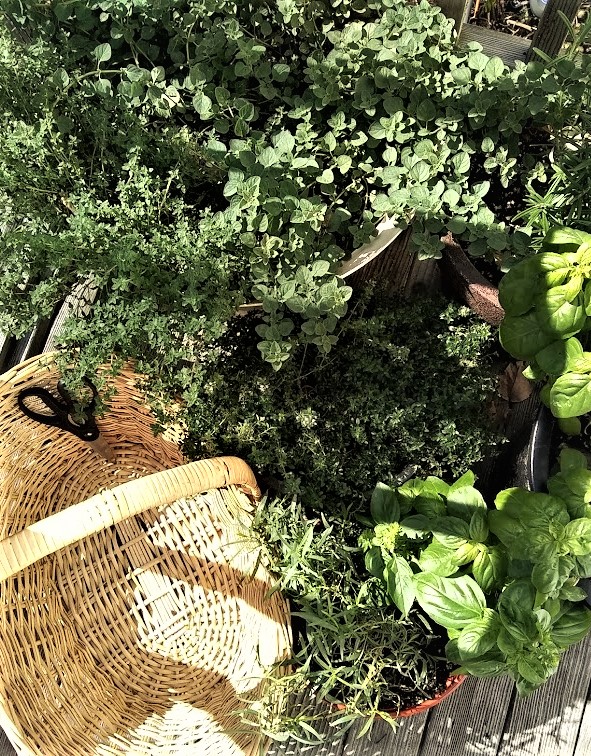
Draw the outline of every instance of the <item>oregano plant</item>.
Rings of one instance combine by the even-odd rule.
[[[50,5],[7,0],[10,28],[1,31],[0,94],[3,103],[0,181],[3,226],[24,232],[23,241],[1,241],[8,277],[1,290],[5,329],[21,331],[74,286],[93,279],[97,303],[85,318],[85,338],[98,333],[106,303],[118,310],[119,323],[127,322],[119,265],[94,254],[91,228],[66,267],[61,262],[62,250],[69,248],[72,225],[80,229],[89,215],[109,225],[122,208],[120,186],[150,204],[143,185],[151,181],[158,209],[139,212],[151,221],[133,242],[139,269],[147,271],[142,288],[156,287],[150,306],[164,330],[181,333],[187,344],[222,329],[239,304],[260,301],[265,316],[259,331],[261,355],[277,369],[289,359],[298,344],[310,344],[327,354],[335,343],[338,321],[346,313],[351,292],[338,275],[340,262],[372,237],[384,215],[403,225],[413,219],[412,241],[421,257],[441,256],[440,234],[448,229],[466,240],[475,255],[493,251],[510,257],[524,247],[486,205],[492,180],[506,185],[522,172],[534,170],[538,158],[525,152],[519,136],[527,126],[561,123],[585,87],[577,70],[550,69],[535,63],[509,70],[499,58],[488,58],[476,44],[457,47],[452,21],[425,0],[410,4],[399,0],[291,2],[272,3],[219,1],[142,3],[131,0],[58,0]],[[175,236],[169,227],[181,216],[196,230],[204,218],[214,217],[221,236],[213,260],[202,267],[198,258],[180,263],[176,250],[151,254],[152,234]],[[167,323],[171,303],[192,308],[203,323]],[[160,297],[159,274],[176,281],[185,295]],[[134,355],[124,329],[110,346],[124,355]],[[206,267],[223,268],[223,275],[208,276]],[[94,355],[102,351],[95,335]],[[40,250],[31,257],[27,244]]]

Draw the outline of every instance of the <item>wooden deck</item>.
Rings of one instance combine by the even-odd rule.
[[[353,729],[344,738],[331,739],[330,730],[326,725],[327,741],[320,745],[303,745],[294,741],[271,747],[268,756],[591,756],[591,637],[565,654],[558,672],[543,688],[527,699],[517,699],[513,683],[507,678],[488,680],[469,679],[450,697],[428,713],[403,720],[396,731],[382,721],[378,721],[370,734],[360,739],[356,736],[359,728]],[[360,274],[355,274],[356,281],[373,276],[391,281],[393,289],[409,294],[417,287],[431,289],[439,287],[439,271],[433,263],[417,263],[406,250],[405,235],[401,235],[388,253],[378,258]],[[19,342],[0,343],[0,372],[30,356],[53,345],[55,330],[44,323],[37,333]],[[510,432],[517,437],[530,420],[534,407],[528,402],[511,407]],[[11,756],[15,753],[0,731],[0,756]],[[64,756],[86,756],[82,754],[64,754]]]
[[[377,722],[370,734],[361,739],[356,736],[357,728],[343,738],[312,746],[289,743],[271,749],[268,756],[589,756],[591,752],[591,637],[566,653],[558,673],[545,686],[527,699],[517,699],[513,683],[505,678],[486,680],[469,679],[451,696],[429,712],[404,720],[395,732],[385,722]]]

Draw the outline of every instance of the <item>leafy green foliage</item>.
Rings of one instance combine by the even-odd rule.
[[[280,741],[290,736],[302,740],[321,740],[317,725],[328,716],[332,732],[343,732],[361,718],[365,719],[362,730],[367,732],[378,714],[395,727],[396,721],[384,713],[385,709],[399,710],[438,692],[447,677],[449,666],[441,657],[441,641],[427,619],[414,612],[404,619],[393,612],[381,580],[377,578],[367,578],[357,541],[362,527],[350,513],[311,517],[297,500],[268,500],[263,502],[255,517],[254,528],[271,570],[278,576],[275,587],[290,598],[295,617],[300,621],[292,671],[269,679],[263,706],[245,711],[244,716],[266,734]],[[343,710],[314,708],[295,712],[285,705],[289,695],[301,692],[311,687],[313,701],[326,700],[343,704]]]
[[[517,215],[515,220],[524,223],[533,230],[535,236],[543,237],[553,226],[570,226],[591,232],[591,214],[588,198],[591,192],[591,61],[588,55],[580,55],[591,29],[591,22],[589,18],[575,30],[566,18],[562,18],[568,31],[568,45],[562,49],[557,59],[546,63],[550,74],[543,84],[544,88],[559,93],[565,77],[578,84],[580,95],[554,130],[552,136],[552,151],[549,165],[538,173],[534,171],[525,183],[525,208]]]
[[[403,618],[410,615],[417,605],[435,622],[448,631],[447,657],[463,672],[484,677],[510,673],[522,694],[529,694],[555,673],[561,652],[584,637],[591,626],[591,610],[578,604],[586,594],[576,583],[591,574],[588,556],[591,549],[591,475],[584,455],[569,449],[562,451],[559,472],[548,480],[549,494],[534,493],[514,487],[500,492],[495,501],[496,510],[488,510],[479,492],[473,487],[474,477],[470,472],[450,486],[434,478],[410,480],[394,490],[380,483],[379,499],[390,502],[388,525],[376,523],[358,539],[366,554],[372,553],[373,576],[382,578],[386,591]],[[406,525],[420,517],[420,529]],[[384,538],[382,531],[385,527],[394,537]]]
[[[20,333],[77,284],[92,281],[98,299],[83,324],[75,323],[65,343],[80,346],[80,362],[90,370],[114,348],[120,356],[138,356],[137,326],[146,311],[154,312],[150,327],[155,354],[171,365],[176,352],[163,357],[167,332],[191,341],[198,332],[206,340],[221,330],[236,305],[254,298],[262,303],[265,318],[258,331],[261,355],[278,370],[303,342],[327,353],[334,347],[338,319],[346,314],[351,291],[335,273],[341,260],[373,235],[380,218],[389,214],[403,224],[413,215],[417,222],[413,238],[421,257],[441,255],[440,231],[447,229],[466,238],[474,255],[488,247],[511,254],[513,244],[484,201],[490,182],[475,177],[475,165],[506,183],[522,169],[519,135],[527,122],[561,123],[580,94],[581,84],[571,72],[559,80],[559,90],[547,86],[551,74],[533,64],[509,71],[498,58],[487,59],[475,44],[456,49],[451,21],[425,0],[412,5],[400,0],[270,3],[217,1],[144,3],[131,0],[70,0],[44,4],[8,0],[4,6],[17,30],[26,31],[35,43],[23,46],[4,29],[0,34],[0,224],[25,234],[1,240],[3,328]],[[170,321],[163,294],[192,314]],[[133,231],[118,227],[134,202]],[[146,272],[141,292],[120,282],[135,280]],[[110,248],[106,226],[120,242],[116,254]],[[199,223],[213,215],[215,235]],[[214,245],[214,260],[204,260],[203,249]],[[171,230],[181,217],[187,228]],[[195,244],[194,259],[186,253]]]
[[[472,318],[466,309],[437,300],[418,298],[411,303],[376,297],[368,302],[359,299],[330,355],[322,361],[305,349],[278,374],[257,359],[255,323],[238,318],[228,335],[219,341],[212,353],[193,367],[183,399],[188,406],[184,419],[191,436],[186,451],[195,458],[227,453],[247,458],[266,483],[284,492],[300,494],[303,502],[317,509],[336,511],[343,505],[360,504],[374,488],[376,475],[391,483],[392,472],[413,464],[426,473],[458,472],[468,460],[480,460],[497,438],[482,408],[493,389],[487,363],[490,328]],[[375,499],[376,512],[389,504]]]
[[[591,411],[591,354],[584,349],[591,311],[591,234],[566,227],[554,227],[545,235],[542,252],[520,262],[503,277],[499,289],[499,299],[506,312],[500,328],[500,337],[503,347],[516,358],[530,360],[527,377],[546,380],[542,398],[555,416],[563,420],[568,420]]]

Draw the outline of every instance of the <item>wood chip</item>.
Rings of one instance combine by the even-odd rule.
[[[523,376],[523,371],[527,364],[521,360],[515,363],[509,363],[505,369],[498,377],[498,392],[501,397],[507,401],[514,403],[521,402],[529,398],[533,390],[533,383]]]
[[[532,26],[510,19],[506,19],[507,24],[521,28],[531,32],[532,31],[534,30]]]

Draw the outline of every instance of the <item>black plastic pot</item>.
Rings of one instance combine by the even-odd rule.
[[[545,492],[549,475],[551,446],[552,437],[555,425],[555,420],[547,407],[542,404],[534,421],[524,459],[526,484],[529,490],[536,492]]]

